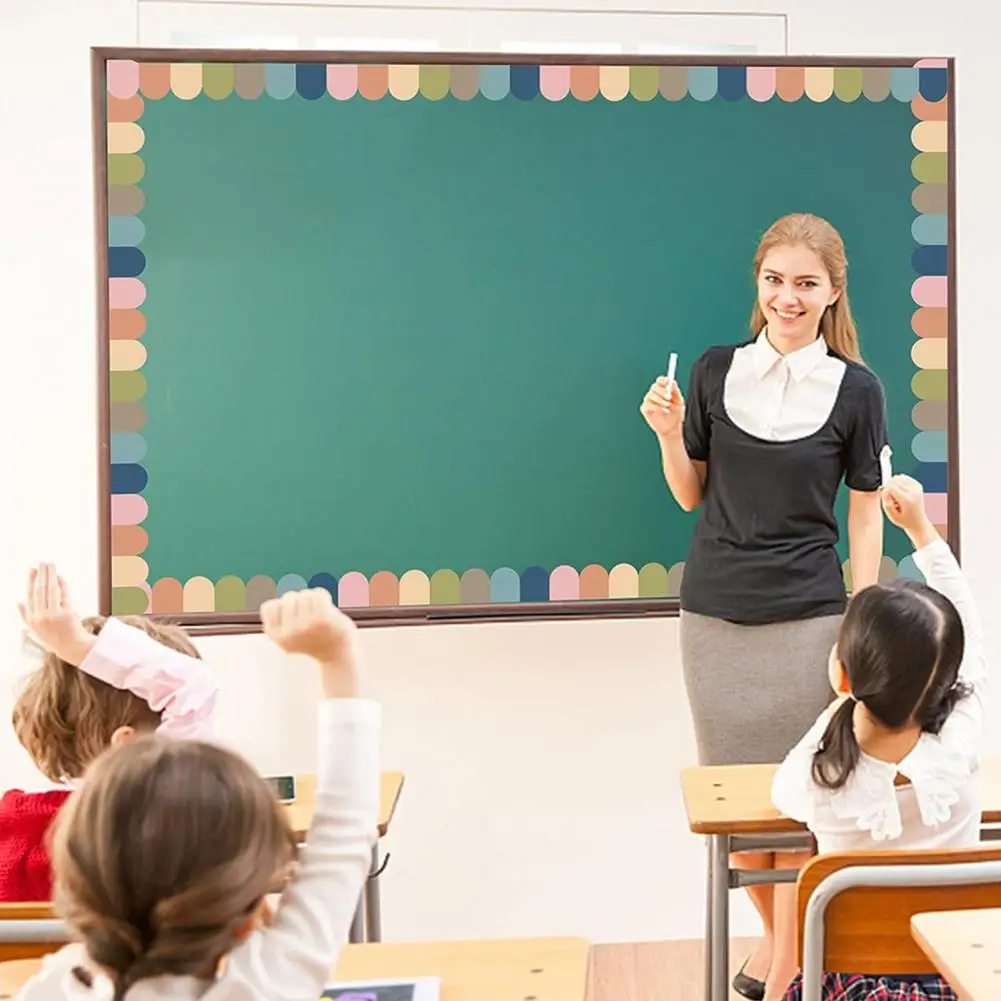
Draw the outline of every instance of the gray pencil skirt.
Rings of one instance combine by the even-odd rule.
[[[833,697],[827,671],[829,655],[843,616],[837,615],[763,625],[741,625],[683,610],[680,617],[681,654],[684,678],[693,719],[700,765],[715,765],[778,762],[801,739]]]

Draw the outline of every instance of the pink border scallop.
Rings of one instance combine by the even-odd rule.
[[[120,309],[125,310],[138,308],[145,301],[146,291],[142,282],[136,278],[110,278],[109,283],[109,305],[111,309]]]
[[[925,507],[927,515],[934,525],[943,525],[947,523],[948,519],[948,495],[945,493],[929,493],[925,495]]]
[[[327,69],[327,90],[332,97],[338,100],[348,100],[356,94],[358,87],[358,66],[353,64],[328,64]]]
[[[540,67],[539,86],[541,95],[548,100],[557,101],[565,99],[570,92],[571,72],[570,66],[548,65]]]
[[[948,307],[948,279],[943,276],[921,276],[913,283],[911,291],[913,301],[919,306],[928,307]]]
[[[368,607],[370,602],[369,593],[369,583],[365,575],[357,571],[353,571],[345,574],[338,582],[338,604],[342,607]]]
[[[550,576],[549,588],[550,592],[549,596],[552,601],[575,600],[580,598],[580,585],[579,574],[573,566],[563,565],[553,569]]]
[[[111,496],[111,522],[113,526],[140,525],[148,515],[148,503],[141,495],[133,494],[116,494]]]
[[[758,102],[766,102],[774,96],[776,88],[776,71],[774,67],[753,66],[746,69],[746,90],[749,97]]]
[[[111,96],[121,99],[127,99],[135,95],[139,88],[139,63],[133,60],[109,60],[107,64],[107,91]]]

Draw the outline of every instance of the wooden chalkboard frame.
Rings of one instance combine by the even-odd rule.
[[[278,63],[448,65],[670,66],[794,67],[912,68],[930,64],[948,69],[947,113],[948,312],[947,377],[947,523],[949,544],[959,559],[960,547],[957,290],[955,59],[949,58],[808,57],[584,55],[552,54],[252,50],[97,47],[91,49],[97,329],[99,612],[113,615],[113,563],[110,376],[111,334],[108,229],[109,221],[107,85],[109,61],[126,60],[175,64],[217,62],[233,64]],[[362,626],[499,621],[548,620],[678,615],[677,598],[611,599],[436,606],[422,605],[344,609]],[[149,615],[181,623],[195,634],[252,633],[260,630],[257,612],[186,612],[161,616],[155,610]]]

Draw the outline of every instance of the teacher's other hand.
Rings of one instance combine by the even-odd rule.
[[[675,380],[669,386],[666,376],[661,376],[651,386],[640,405],[640,412],[651,429],[660,437],[669,437],[680,433],[683,424],[685,412],[685,401]]]

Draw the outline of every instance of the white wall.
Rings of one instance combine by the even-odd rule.
[[[409,781],[390,842],[393,857],[384,888],[386,934],[398,938],[580,932],[600,941],[701,935],[701,845],[686,832],[676,773],[694,757],[671,621],[624,622],[440,627],[366,632],[374,691],[386,703],[385,765],[405,769]],[[89,122],[89,45],[134,45],[172,5],[124,0],[5,0],[0,9],[0,321],[0,441],[0,559],[0,720],[8,717],[10,685],[21,669],[15,606],[23,570],[39,558],[55,559],[74,582],[83,609],[97,600],[92,191]],[[995,537],[994,369],[1001,360],[994,309],[1001,255],[1001,200],[993,40],[1001,36],[1001,8],[968,0],[945,7],[930,0],[812,2],[808,0],[727,0],[726,32],[745,15],[779,15],[790,53],[846,55],[954,55],[959,59],[960,347],[963,557],[985,612],[1001,600],[993,566],[1001,557]],[[283,668],[258,637],[205,640],[202,650],[218,664],[225,691],[220,733],[269,773],[312,769],[315,745],[310,726],[313,680]],[[469,4],[446,17],[396,9],[391,20],[407,38],[435,37],[434,29],[465,32],[471,49],[534,35],[551,40],[583,30],[581,20],[523,11],[559,5],[555,0],[524,0],[514,15],[498,0],[486,14]],[[4,786],[31,781],[31,768],[5,726],[0,725],[0,775]],[[236,36],[257,30],[240,4],[190,2]],[[596,33],[565,38],[570,43],[621,37],[634,29],[617,17]],[[747,19],[747,33],[774,31],[773,18]],[[754,927],[745,906],[734,915],[738,932]],[[714,5],[689,0],[684,11],[707,15]],[[601,0],[573,0],[573,8],[600,10]]]

